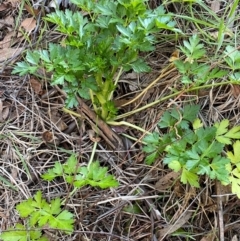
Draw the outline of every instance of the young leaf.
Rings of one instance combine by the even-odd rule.
[[[176,172],[180,171],[182,167],[181,166],[180,162],[176,160],[172,160],[174,161],[171,161],[168,165],[169,168]]]
[[[204,48],[203,50],[204,45],[199,43],[200,41],[199,37],[195,34],[189,39],[189,43],[188,41],[184,41],[184,47],[180,47],[180,48],[182,51],[187,57],[189,62],[192,63],[193,60],[195,60],[199,59],[204,56],[205,52]]]
[[[227,137],[233,139],[240,139],[240,126],[236,126],[232,128],[224,135]]]
[[[219,155],[215,157],[210,165],[212,170],[211,170],[210,174],[210,178],[212,179],[216,179],[220,181],[225,183],[229,183],[229,173],[227,169],[226,170],[226,165],[230,162],[229,159],[221,157]]]
[[[182,183],[187,184],[188,182],[191,186],[196,187],[200,187],[198,179],[198,175],[192,172],[187,170],[188,169],[183,168],[181,176],[181,179]]]
[[[35,210],[36,209],[32,206],[33,200],[32,198],[27,199],[29,200],[24,201],[16,206],[16,208],[19,213],[21,217],[27,217],[32,214]]]
[[[47,181],[51,181],[55,178],[59,176],[62,176],[63,174],[63,168],[61,164],[62,163],[56,162],[55,161],[54,168],[50,169],[48,169],[48,170],[45,174],[41,175],[42,178]]]
[[[236,141],[233,145],[233,152],[229,151],[227,152],[227,156],[231,161],[233,164],[237,164],[240,163],[240,141]]]
[[[200,106],[198,105],[187,105],[183,107],[183,112],[182,110],[183,115],[183,119],[187,120],[191,122],[193,122],[196,118],[199,112],[200,108]]]
[[[240,178],[237,178],[233,176],[231,176],[230,175],[229,180],[231,183],[231,187],[232,193],[237,195],[238,198],[240,198]]]
[[[71,233],[73,230],[73,225],[74,221],[73,218],[73,214],[67,211],[67,210],[63,210],[58,216],[54,217],[52,217],[49,221],[49,226],[53,228],[57,228],[58,229],[63,230],[67,233]]]

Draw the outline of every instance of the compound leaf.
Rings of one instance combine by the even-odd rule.
[[[36,209],[32,206],[33,200],[32,198],[27,199],[29,200],[24,201],[16,206],[16,208],[19,213],[21,217],[27,217],[32,214],[35,210]]]
[[[234,164],[240,163],[240,141],[236,141],[233,145],[233,152],[229,151],[227,152],[227,156],[231,161]]]
[[[200,187],[199,184],[198,175],[194,173],[187,170],[188,169],[183,168],[181,176],[181,182],[185,184],[189,183],[191,186],[196,187]]]
[[[56,217],[51,218],[49,221],[49,226],[53,228],[57,228],[61,230],[63,230],[67,233],[72,232],[73,230],[73,225],[74,221],[73,218],[73,214],[69,212],[66,210],[64,210]]]

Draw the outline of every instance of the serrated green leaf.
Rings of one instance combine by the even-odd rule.
[[[200,187],[199,184],[198,175],[187,170],[188,169],[183,168],[181,176],[181,182],[185,184],[189,183],[191,186],[196,187]]]
[[[73,218],[73,214],[69,212],[66,210],[64,210],[56,217],[49,220],[49,226],[52,228],[56,228],[64,231],[65,233],[70,234],[73,230],[73,225],[74,221]]]
[[[194,120],[193,125],[193,129],[196,130],[204,126],[203,125],[203,124],[199,118],[198,118]]]
[[[180,163],[178,162],[180,161],[174,160],[172,161],[168,164],[168,166],[169,168],[176,172],[180,171],[181,169],[182,168]]]
[[[73,154],[73,155],[70,156],[65,164],[63,165],[64,173],[69,174],[74,174],[76,173],[76,169],[78,162],[76,157],[77,156]]]
[[[89,167],[86,182],[92,186],[98,186],[101,188],[115,187],[118,186],[118,182],[116,180],[114,176],[107,174],[107,168],[105,167],[100,167],[100,165],[98,161],[95,161],[94,163],[93,161]],[[114,186],[111,186],[112,185]]]
[[[27,217],[32,214],[35,210],[35,209],[32,205],[33,199],[31,198],[27,199],[29,200],[24,201],[16,206],[16,208],[19,213],[21,217]]]
[[[156,151],[154,152],[149,155],[147,155],[146,159],[146,163],[147,165],[151,165],[156,161],[159,156],[159,153]]]
[[[28,235],[25,229],[27,229],[21,224],[16,224],[16,229],[20,229],[19,230],[15,230],[12,228],[1,234],[0,237],[3,241],[27,241]]]
[[[212,170],[211,170],[210,174],[210,178],[212,179],[216,179],[220,181],[225,183],[229,182],[229,173],[227,169],[226,170],[226,165],[230,162],[229,159],[220,156],[216,156],[213,160],[211,164],[210,165]]]
[[[144,62],[144,60],[140,58],[139,59],[131,63],[130,64],[130,65],[132,68],[136,73],[148,72],[152,69]]]
[[[230,139],[231,138],[228,138],[224,136],[216,136],[216,140],[221,143],[229,145],[232,143]]]
[[[227,152],[227,156],[231,161],[234,164],[240,163],[240,141],[236,141],[233,145],[233,152],[229,151]]]
[[[34,52],[28,51],[27,50],[26,59],[29,63],[34,65],[38,65],[39,59],[40,59],[40,55],[38,51],[32,51]]]
[[[43,206],[42,197],[42,192],[41,191],[37,191],[37,192],[34,196],[35,202],[36,200],[36,205],[35,206],[39,208],[41,208]],[[32,204],[34,203],[33,201]]]
[[[231,189],[233,194],[236,194],[239,199],[240,197],[240,179],[238,178],[236,178],[232,176],[230,176],[229,179],[231,183]]]
[[[48,224],[48,221],[49,223],[52,218],[53,220],[53,216],[52,215],[48,213],[43,211],[44,213],[44,215],[41,215],[38,220],[38,223],[39,227],[43,227],[44,225]]]
[[[225,134],[228,130],[229,122],[229,120],[227,119],[222,120],[219,124],[218,122],[213,125],[217,128],[216,136],[217,134],[217,136]]]
[[[60,198],[55,198],[57,199],[52,200],[50,204],[51,209],[49,210],[51,210],[51,214],[56,215],[60,213],[61,211],[61,202]]]
[[[41,215],[39,211],[35,210],[31,215],[29,220],[29,224],[33,227],[38,223],[39,218]]]
[[[63,168],[61,164],[62,163],[56,162],[55,161],[54,168],[50,169],[48,169],[47,173],[46,173],[40,176],[45,180],[50,181],[51,181],[55,178],[59,176],[62,176],[63,174]]]
[[[225,134],[226,137],[234,139],[240,139],[240,126],[236,126],[232,128]]]
[[[185,106],[184,107],[182,112],[183,114],[183,119],[187,120],[191,122],[193,122],[196,118],[199,112],[200,108],[200,106],[198,105],[187,105]]]
[[[175,60],[174,63],[176,67],[181,74],[185,74],[186,73],[188,69],[186,64],[181,60]]]
[[[143,138],[143,141],[148,144],[152,144],[157,145],[159,143],[160,139],[160,137],[158,133],[156,132],[152,132],[154,133],[148,134]]]

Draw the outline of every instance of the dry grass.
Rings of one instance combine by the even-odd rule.
[[[240,201],[233,195],[229,195],[230,190],[221,186],[216,182],[206,179],[201,180],[201,188],[197,189],[182,184],[177,180],[175,174],[163,166],[161,158],[155,162],[153,166],[147,166],[144,162],[145,155],[142,150],[142,146],[139,141],[133,141],[119,134],[119,138],[123,141],[124,149],[120,151],[112,150],[103,137],[98,144],[95,158],[99,160],[103,166],[108,166],[111,173],[119,180],[119,187],[105,190],[89,187],[82,188],[71,196],[72,187],[68,185],[61,179],[48,183],[39,177],[57,161],[64,163],[71,153],[77,153],[80,164],[88,163],[94,143],[89,136],[89,132],[92,128],[91,124],[85,119],[81,119],[62,111],[65,96],[58,90],[48,84],[46,78],[41,79],[41,93],[36,93],[36,89],[31,83],[29,75],[23,78],[11,75],[12,64],[20,59],[15,56],[13,61],[4,63],[0,79],[0,104],[2,109],[0,119],[0,227],[2,231],[20,221],[19,216],[15,209],[16,204],[34,195],[40,189],[48,200],[55,197],[68,198],[67,208],[75,214],[75,230],[71,237],[63,236],[59,231],[43,228],[50,240],[69,240],[90,241],[140,240],[144,241],[169,240],[199,240],[203,241],[218,240],[233,240],[234,235],[239,235],[239,209]],[[198,95],[186,93],[158,104],[126,118],[126,120],[148,131],[157,130],[157,124],[163,112],[173,105],[182,106],[185,102],[196,101],[201,105],[200,117],[207,126],[226,117],[234,125],[239,123],[239,103],[238,86],[222,86],[202,92]],[[166,38],[157,45],[155,51],[147,56],[148,63],[152,66],[152,73],[146,74],[129,76],[128,74],[121,75],[120,86],[117,92],[116,100],[126,100],[137,95],[159,76],[159,72],[168,65],[168,60],[178,43]],[[172,70],[135,102],[122,108],[120,113],[126,113],[162,98],[171,92],[171,88],[182,89],[177,70]],[[186,5],[176,4],[167,6],[171,11],[175,11],[179,14],[187,12]],[[124,128],[124,133],[141,140],[143,136],[139,131]],[[193,24],[185,25],[184,20],[178,20],[178,27],[189,33],[193,30]],[[47,39],[51,42],[56,40],[56,35],[50,31],[46,31],[40,45]],[[20,46],[26,49],[29,45],[23,40]],[[30,14],[24,11],[20,17],[24,18]],[[138,209],[136,213],[130,213],[131,207]],[[158,1],[151,1],[152,6],[158,5]],[[12,7],[13,14],[19,6]]]

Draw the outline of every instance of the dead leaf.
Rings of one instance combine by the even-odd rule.
[[[52,122],[57,126],[60,131],[64,131],[68,127],[62,119],[60,115],[57,110],[51,110],[53,111],[49,112],[49,115]]]
[[[137,80],[139,78],[139,74],[134,72],[129,72],[131,73],[126,73],[123,77],[124,79],[131,80]]]
[[[180,54],[179,50],[175,50],[171,55],[170,59],[169,57],[169,62],[172,62],[179,59],[179,54]]]
[[[213,241],[217,240],[217,235],[211,232],[212,233],[207,234],[205,237],[201,238],[201,240],[199,241]]]
[[[6,103],[4,100],[4,107],[2,113],[2,119],[5,120],[7,119],[9,115],[10,107],[11,103],[10,105],[6,105]]]
[[[0,41],[0,48],[10,48],[11,46],[12,38],[15,34],[13,30],[12,32],[10,32],[6,35],[2,41]]]
[[[28,81],[30,81],[30,84],[34,92],[35,93],[39,95],[41,95],[43,92],[41,83],[37,80],[33,78],[32,78]]]
[[[211,8],[213,12],[217,13],[220,9],[220,1],[218,0],[213,0],[211,3],[211,7],[209,8]]]
[[[7,10],[8,8],[6,4],[1,4],[0,7],[0,12]]]
[[[26,4],[24,4],[24,6],[28,13],[29,13],[33,16],[35,17],[38,16],[39,12],[40,14],[40,9],[35,9],[32,7]]]
[[[232,95],[236,98],[238,98],[240,95],[240,86],[235,84],[233,84],[232,87]]]
[[[7,12],[11,10],[12,9],[10,9],[8,4],[1,4],[0,7],[0,16],[2,19],[5,15],[6,17]]]
[[[159,234],[160,238],[163,238],[179,229],[180,228],[192,217],[192,213],[190,212],[186,212],[182,214],[177,220],[174,224],[170,224],[166,227],[162,229],[161,228],[158,232],[158,236]],[[159,239],[162,240],[164,239]]]
[[[46,131],[42,133],[42,138],[44,142],[48,143],[52,143],[54,141],[54,137],[53,133],[49,131]]]
[[[238,239],[237,235],[234,235],[231,241],[238,241]]]
[[[155,188],[158,190],[165,190],[171,187],[174,181],[179,177],[179,173],[175,172],[171,172],[169,173],[158,180],[159,181],[155,184]]]
[[[10,4],[14,7],[17,7],[21,2],[21,0],[7,0],[8,3],[12,3]]]
[[[14,27],[15,24],[14,19],[12,15],[9,15],[5,18],[4,19],[8,25],[9,26]]]
[[[6,60],[18,55],[19,54],[22,52],[23,48],[3,48],[5,49],[0,49],[0,62],[2,62],[6,61]]]
[[[21,27],[23,27],[26,31],[26,32],[30,33],[35,29],[36,25],[36,21],[34,17],[30,17],[32,18],[28,18],[24,19],[22,23],[21,22]]]
[[[102,139],[100,137],[96,137],[94,130],[90,130],[88,131],[90,140],[94,142],[98,142]]]

